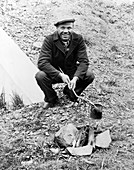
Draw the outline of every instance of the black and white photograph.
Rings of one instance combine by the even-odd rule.
[[[134,170],[134,0],[0,0],[0,170]]]

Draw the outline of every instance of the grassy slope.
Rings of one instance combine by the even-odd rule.
[[[62,87],[56,89],[62,102],[59,107],[45,111],[38,105],[30,106],[18,111],[12,112],[5,112],[1,113],[0,124],[0,133],[1,137],[0,142],[0,169],[39,169],[85,169],[107,169],[112,170],[122,169],[131,170],[134,166],[133,162],[134,158],[134,144],[133,129],[134,118],[133,114],[134,110],[134,104],[133,100],[134,96],[134,77],[133,73],[134,63],[133,55],[134,51],[134,34],[133,30],[134,16],[133,10],[134,6],[121,6],[116,7],[108,3],[103,3],[100,1],[83,0],[75,1],[68,0],[67,2],[59,0],[51,3],[44,4],[42,0],[38,3],[35,1],[29,1],[29,3],[19,1],[14,6],[7,4],[5,14],[1,16],[2,19],[0,23],[13,38],[25,53],[36,63],[39,51],[33,48],[33,43],[37,41],[42,42],[43,37],[54,30],[53,23],[55,19],[55,14],[60,13],[64,9],[68,10],[76,17],[76,26],[75,30],[83,34],[86,43],[91,66],[95,73],[96,78],[93,84],[84,91],[83,95],[91,99],[95,103],[99,102],[103,103],[105,107],[103,111],[103,118],[100,124],[100,129],[111,129],[112,143],[109,149],[105,150],[101,149],[96,151],[90,157],[80,158],[67,157],[65,160],[61,155],[61,159],[47,151],[45,144],[52,141],[47,135],[48,130],[50,132],[57,130],[59,125],[64,124],[70,121],[76,124],[84,124],[89,122],[91,126],[94,122],[88,118],[87,110],[87,105],[81,102],[77,107],[65,108],[66,99],[63,96],[61,91]],[[95,165],[93,165],[88,161],[93,161]]]

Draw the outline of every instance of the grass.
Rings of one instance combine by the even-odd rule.
[[[5,91],[3,87],[1,94],[0,95],[0,109],[6,108],[5,93]]]
[[[11,95],[12,99],[12,102],[11,100],[12,105],[13,106],[11,106],[13,110],[19,109],[23,107],[24,105],[24,104],[23,100],[21,96],[18,96],[20,95],[15,92],[12,92],[12,97]],[[0,109],[4,109],[7,110],[9,106],[7,104],[5,95],[5,91],[4,86],[0,95]]]
[[[12,92],[12,104],[13,110],[19,109],[23,107],[24,105],[24,104],[23,100],[21,96],[18,96],[20,95],[15,92]]]

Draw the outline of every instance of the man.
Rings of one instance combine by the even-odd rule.
[[[44,108],[48,109],[47,108],[55,106],[57,102],[58,97],[55,91],[52,87],[52,84],[59,83],[63,83],[63,81],[66,85],[64,88],[63,93],[68,96],[70,100],[75,102],[78,98],[74,95],[73,90],[77,93],[75,94],[80,95],[85,88],[91,83],[93,82],[94,78],[94,74],[88,69],[89,63],[86,50],[86,45],[85,47],[84,41],[81,35],[77,34],[73,31],[74,25],[75,20],[71,18],[72,19],[68,19],[60,20],[54,24],[56,27],[56,31],[52,34],[47,36],[44,41],[41,50],[38,61],[38,67],[40,71],[35,76],[38,84],[43,92],[44,92],[45,98]]]

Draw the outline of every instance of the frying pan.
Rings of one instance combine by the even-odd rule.
[[[86,101],[87,103],[88,101],[91,105],[91,110],[90,117],[94,119],[101,119],[102,117],[102,105],[100,104],[95,104],[89,100],[77,95],[75,91],[74,90],[73,88],[72,90],[73,92],[76,97]],[[62,69],[59,67],[60,72],[63,73],[64,73]]]
[[[101,119],[102,117],[102,107],[104,107],[100,104],[95,104],[89,100],[80,96],[78,96],[74,90],[72,90],[76,97],[85,101],[89,103],[90,103],[91,107],[91,110],[90,117],[94,119]]]

